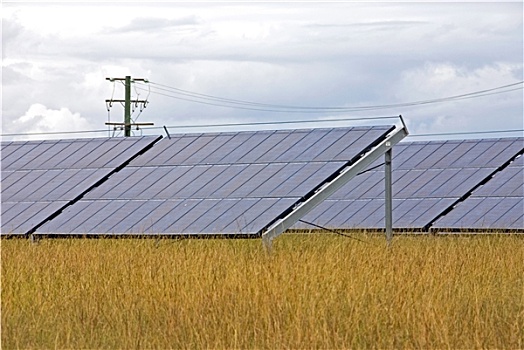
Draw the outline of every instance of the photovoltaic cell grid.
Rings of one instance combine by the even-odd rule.
[[[518,138],[498,139],[442,141],[403,143],[396,145],[393,151],[393,227],[400,229],[423,229],[460,198],[468,193],[485,180],[501,166],[523,151],[523,138]],[[304,221],[331,228],[363,228],[367,229],[384,228],[384,182],[383,159],[379,159],[369,167],[370,171],[358,176],[304,217]],[[497,202],[500,210],[512,204],[515,211],[522,209],[522,200],[514,199],[502,199],[502,194],[496,198],[486,198],[497,195],[491,191],[489,195],[483,198],[484,204]],[[522,186],[522,167],[516,163],[512,170],[508,169],[507,174],[512,180],[510,187]],[[522,227],[522,210],[519,216],[515,216],[516,224]],[[312,227],[304,223],[299,223],[293,228],[304,229]],[[490,181],[504,178],[501,174]]]
[[[507,167],[498,173],[484,185],[475,190],[470,197],[460,203],[449,213],[437,221],[433,228],[442,229],[524,229],[524,156],[520,156]]]
[[[42,141],[12,142],[1,142],[1,170],[2,174],[1,187],[1,234],[23,234],[28,232],[100,181],[106,177],[117,168],[155,142],[158,138],[145,137],[120,139],[112,138]]]
[[[345,128],[174,135],[169,139],[163,139],[151,149],[133,161],[60,215],[40,228],[36,233],[101,234],[257,234],[273,220],[290,208],[301,198],[311,192],[350,161],[355,160],[373,143],[385,137],[395,127],[359,127],[355,128]]]

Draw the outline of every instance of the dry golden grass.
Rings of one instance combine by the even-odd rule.
[[[272,253],[268,256],[259,240],[192,240],[170,241],[108,239],[98,240],[43,240],[38,245],[22,240],[3,240],[1,248],[1,332],[2,348],[314,348],[524,348],[524,237],[507,236],[446,237],[414,236],[396,237],[391,248],[386,248],[383,237],[362,235],[363,243],[337,235],[285,235],[275,240]]]

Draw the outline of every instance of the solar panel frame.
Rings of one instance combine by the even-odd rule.
[[[74,164],[86,165],[84,156],[90,156],[92,165],[93,155],[92,149],[102,150],[99,146],[106,144],[109,148],[109,154],[102,154],[98,158],[106,163],[121,166],[134,157],[137,153],[146,149],[160,138],[144,137],[140,138],[131,138],[123,143],[121,140],[107,139],[92,142],[97,143],[96,147],[86,148],[88,141],[83,139],[75,140],[60,140],[14,143],[9,145],[15,147],[11,153],[13,162],[4,165],[2,169],[2,204],[12,208],[8,223],[3,216],[2,225],[2,231],[8,230],[17,234],[27,234],[60,212],[66,206],[70,204],[110,174],[118,169],[109,167],[90,169],[75,168]],[[33,203],[29,205],[16,204],[22,202]],[[65,162],[69,167],[59,167]],[[114,147],[119,144],[126,147]],[[119,158],[115,161],[110,157]],[[74,163],[69,160],[75,159]]]
[[[222,233],[260,234],[261,230],[279,215],[287,212],[304,196],[309,196],[324,182],[333,176],[351,161],[355,161],[365,149],[391,131],[392,127],[363,128],[348,128],[344,134],[334,134],[333,129],[325,129],[215,134],[173,135],[171,140],[163,140],[145,154],[128,163],[125,168],[105,179],[104,183],[76,203],[82,206],[82,212],[71,209],[77,205],[70,206],[66,212],[72,215],[73,223],[63,223],[56,227],[63,233],[69,229],[95,234],[140,232],[170,234],[196,234],[217,233],[211,229],[221,229]],[[96,210],[95,202],[101,200],[118,201],[118,206],[110,207],[104,202],[103,209]],[[273,180],[286,178],[297,182],[286,186],[270,185]],[[102,157],[95,161],[91,158],[82,160],[89,165],[101,166],[109,160]],[[260,188],[272,188],[269,197],[247,199],[262,194]],[[308,156],[326,160],[315,163],[306,163]],[[270,164],[263,162],[270,154],[273,158]],[[222,184],[218,179],[226,170],[230,177],[221,176]],[[112,147],[113,151],[120,151],[122,145]],[[39,232],[47,232],[46,223]],[[125,193],[125,188],[133,188],[132,192]],[[201,232],[203,226],[212,232]],[[222,151],[228,148],[232,150],[227,154]],[[206,155],[209,150],[215,150],[212,154]],[[139,195],[148,196],[142,201]],[[340,160],[335,162],[330,155]],[[101,151],[105,145],[96,148]],[[332,134],[341,136],[335,139]]]
[[[314,189],[308,192],[313,192],[318,188],[318,184],[322,183],[328,179],[329,174],[333,174],[340,170],[344,166],[344,162],[330,162],[320,163],[321,166],[319,170],[313,172],[302,182],[283,197],[295,197],[300,198],[305,196],[308,188],[312,188]],[[308,164],[302,169],[305,169]],[[279,189],[277,187],[276,191]]]

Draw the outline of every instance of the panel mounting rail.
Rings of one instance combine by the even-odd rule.
[[[355,162],[343,168],[335,178],[322,186],[314,193],[300,202],[286,215],[278,219],[264,230],[261,234],[264,244],[268,249],[271,248],[272,240],[294,225],[300,219],[327,198],[364,170],[377,159],[388,152],[390,157],[392,147],[398,143],[409,134],[406,126],[401,116],[402,126],[397,126],[380,142],[364,154]],[[386,205],[386,209],[390,211],[386,216],[391,218],[391,205]],[[386,197],[388,193],[391,194],[391,188],[386,189]],[[386,231],[391,232],[391,228],[386,227]],[[385,184],[391,187],[391,182]],[[391,201],[391,197],[384,200]],[[390,237],[388,237],[388,242],[390,241]]]

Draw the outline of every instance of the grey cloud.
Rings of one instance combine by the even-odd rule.
[[[428,24],[430,22],[422,21],[398,20],[392,20],[390,21],[370,21],[366,22],[346,23],[335,24],[323,23],[313,23],[304,25],[305,27],[314,28],[336,28],[334,29],[343,28],[356,28],[379,29],[387,29],[403,27],[410,27],[424,25]]]
[[[119,28],[113,29],[108,29],[104,32],[109,33],[120,33],[137,32],[141,32],[164,31],[174,27],[191,26],[200,24],[195,15],[182,18],[171,19],[156,17],[141,17],[133,19],[128,25]]]

